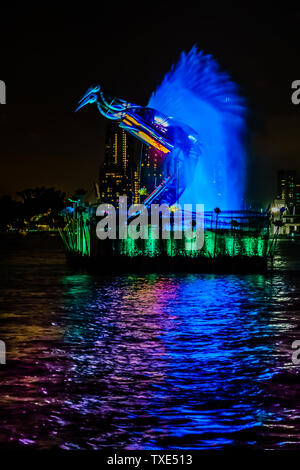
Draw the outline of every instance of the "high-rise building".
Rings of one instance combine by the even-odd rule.
[[[117,207],[118,199],[121,196],[126,195],[129,204],[142,202],[154,189],[157,186],[161,183],[164,177],[163,170],[163,155],[157,150],[142,143],[119,127],[118,122],[114,121],[109,126],[107,130],[105,144],[105,157],[103,165],[100,170],[99,186],[100,192],[100,199],[104,202],[110,203]]]
[[[129,203],[135,202],[139,189],[138,156],[138,144],[134,137],[126,133],[123,129],[119,127],[118,122],[112,122],[107,130],[105,144],[105,158],[103,166],[100,170],[100,197],[103,202],[111,203],[117,206],[118,198],[126,194]]]
[[[300,208],[300,182],[297,178],[296,171],[294,170],[280,170],[278,173],[278,183],[277,198],[284,200],[287,207],[290,211]]]
[[[162,182],[163,178],[162,160],[163,158],[161,154],[154,148],[144,146],[141,163],[141,170],[140,183],[141,187],[146,189],[147,194],[150,194],[154,189],[157,186]]]

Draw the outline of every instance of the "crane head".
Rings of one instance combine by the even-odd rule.
[[[90,103],[95,103],[97,100],[98,99],[97,94],[100,90],[100,85],[97,84],[90,87],[78,103],[78,105],[75,111],[76,112],[84,106]]]

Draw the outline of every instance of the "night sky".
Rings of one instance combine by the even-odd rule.
[[[214,57],[239,85],[242,93],[248,99],[249,113],[249,155],[248,172],[251,195],[265,203],[276,194],[276,171],[281,168],[300,170],[300,107],[291,103],[291,82],[300,78],[299,62],[300,52],[300,8],[265,3],[261,8],[227,2],[222,6],[214,4],[210,7],[201,2],[168,3],[138,2],[99,2],[98,9],[86,3],[67,9],[41,7],[37,9],[26,4],[21,8],[1,6],[0,79],[7,83],[7,105],[0,105],[0,141],[1,177],[0,194],[15,195],[16,191],[40,185],[51,186],[70,192],[80,187],[90,190],[97,177],[104,150],[105,119],[100,116],[95,107],[87,107],[78,113],[74,113],[76,102],[91,84],[99,82],[114,95],[145,106],[152,92],[183,50],[188,51],[194,44]]]

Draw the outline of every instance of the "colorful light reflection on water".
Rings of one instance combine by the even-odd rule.
[[[7,342],[8,363],[0,368],[0,447],[12,447],[80,449],[103,449],[107,447],[129,449],[221,448],[235,446],[247,446],[262,448],[297,447],[300,434],[300,408],[298,368],[291,363],[291,342],[300,338],[298,322],[299,314],[300,280],[296,275],[277,274],[273,276],[195,275],[168,276],[164,275],[128,276],[103,278],[84,273],[75,273],[65,266],[60,253],[55,257],[33,257],[25,253],[13,256],[1,272],[2,295],[4,299],[0,337]]]

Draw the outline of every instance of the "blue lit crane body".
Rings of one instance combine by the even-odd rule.
[[[102,91],[100,85],[95,85],[89,88],[78,104],[77,111],[86,105],[95,103],[101,115],[108,119],[118,121],[120,127],[147,145],[153,147],[162,155],[167,175],[166,179],[156,188],[144,202],[146,206],[155,203],[159,204],[166,203],[171,205],[176,204],[190,182],[187,177],[185,170],[188,161],[190,170],[196,167],[198,159],[201,158],[201,147],[199,137],[193,129],[186,125],[151,108],[139,106],[121,99],[110,97]]]

